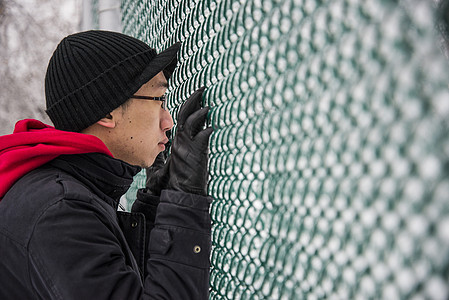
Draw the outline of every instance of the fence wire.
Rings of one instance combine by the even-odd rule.
[[[449,68],[435,36],[435,7],[432,1],[344,0],[323,1],[317,0],[167,0],[145,1],[124,0],[122,6],[124,32],[136,37],[161,51],[177,41],[182,41],[178,64],[168,88],[168,106],[175,119],[180,106],[196,88],[207,86],[203,102],[211,107],[210,120],[215,130],[210,141],[210,171],[209,192],[214,198],[211,211],[213,222],[213,242],[210,299],[449,299],[449,147],[448,126],[449,104]]]

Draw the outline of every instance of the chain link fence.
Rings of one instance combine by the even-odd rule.
[[[348,0],[321,1],[317,0],[170,0],[138,1],[124,0],[122,4],[123,31],[161,50],[178,41],[182,42],[178,66],[173,75],[168,91],[168,106],[175,118],[180,106],[195,89],[207,86],[203,102],[211,107],[210,122],[214,130],[210,144],[210,171],[209,192],[214,198],[211,211],[213,222],[213,240],[210,299],[447,299],[449,295],[449,145],[448,126],[449,104],[449,68],[435,36],[435,3],[430,1]],[[133,186],[130,193],[144,184],[144,174],[140,174],[139,184]]]

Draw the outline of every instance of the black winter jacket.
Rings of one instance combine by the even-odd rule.
[[[210,224],[209,207],[211,198],[163,189],[160,199],[140,191],[137,208],[141,208],[142,212],[116,212],[120,196],[125,193],[139,169],[103,154],[92,153],[77,155],[64,155],[29,173],[16,182],[0,203],[0,299],[199,299],[207,299],[209,287]]]

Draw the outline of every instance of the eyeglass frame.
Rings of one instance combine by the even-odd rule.
[[[147,100],[162,101],[162,108],[165,110],[167,110],[166,96],[165,95],[159,96],[161,97],[145,96],[138,95],[134,95],[129,98],[144,100]]]

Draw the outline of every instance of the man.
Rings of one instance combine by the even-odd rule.
[[[176,58],[180,45],[176,44],[159,54],[143,42],[119,33],[103,31],[89,31],[71,35],[61,41],[50,60],[45,81],[47,112],[54,124],[55,128],[34,120],[18,121],[13,134],[0,137],[0,299],[207,299],[209,284],[210,225],[209,207],[211,200],[207,195],[207,161],[208,141],[212,128],[203,128],[209,108],[201,108],[202,88],[194,93],[183,105],[178,113],[176,134],[171,147],[171,154],[165,164],[159,155],[168,141],[167,133],[173,126],[173,121],[165,106],[166,83],[177,63]],[[151,165],[147,187],[139,192],[131,213],[116,212],[120,196],[126,192],[135,174]]]

